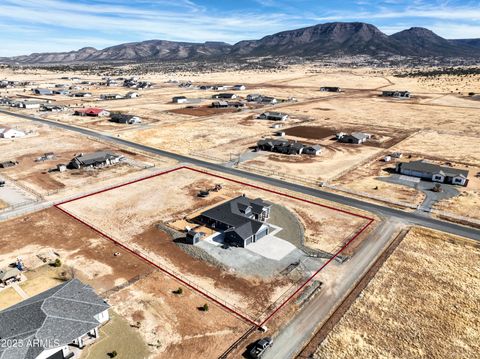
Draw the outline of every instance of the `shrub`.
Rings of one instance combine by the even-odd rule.
[[[54,267],[60,267],[62,264],[60,259],[58,258],[56,259],[55,260],[53,264]]]
[[[108,353],[108,356],[111,358],[113,358],[117,356],[118,354],[116,350],[111,351],[113,352]]]
[[[209,310],[209,307],[207,303],[205,303],[202,308],[203,311],[206,312]]]
[[[174,291],[174,294],[181,295],[183,292],[183,290],[180,286],[178,289]]]

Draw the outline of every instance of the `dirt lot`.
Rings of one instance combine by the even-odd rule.
[[[160,223],[174,222],[221,201],[237,196],[243,193],[252,198],[260,197],[266,200],[285,206],[299,217],[304,227],[306,244],[331,253],[349,239],[353,232],[365,224],[365,220],[338,212],[226,181],[184,169],[176,172],[62,205],[68,211],[111,236],[146,255],[156,263],[183,275],[206,290],[230,302],[235,298],[234,302],[242,309],[256,317],[263,309],[266,303],[273,303],[292,283],[283,276],[269,280],[258,278],[248,278],[224,272],[219,268],[189,256],[169,240],[154,225]],[[222,191],[205,199],[197,198],[198,190],[213,187],[217,182],[223,186]],[[112,213],[109,217],[104,219],[104,212]]]
[[[480,251],[477,243],[425,229],[416,228],[411,231],[386,262],[372,281],[318,349],[315,358],[329,358],[376,357],[389,358],[410,357],[443,358],[447,357],[464,358],[473,358],[480,350],[480,327],[477,314],[480,307],[480,302],[477,294],[480,290]]]
[[[58,270],[44,265],[34,270],[26,271],[27,281],[20,285],[29,295],[33,295],[57,284],[61,273],[66,272],[67,277],[74,275],[86,283],[92,285],[95,290],[107,298],[113,310],[125,317],[128,322],[122,331],[133,331],[142,338],[142,343],[135,341],[140,353],[150,353],[152,357],[159,358],[170,357],[170,353],[177,353],[178,357],[185,358],[201,353],[217,356],[248,328],[246,324],[199,295],[184,288],[181,297],[171,293],[179,287],[179,283],[154,270],[152,266],[123,250],[63,213],[57,209],[49,209],[35,214],[2,223],[3,229],[0,241],[0,266],[10,263],[18,256],[22,257],[27,268],[32,268],[40,262],[36,254],[53,251],[59,254],[63,264]],[[18,303],[21,299],[11,288],[0,292],[1,308]],[[201,312],[196,308],[208,302],[209,312]],[[114,316],[113,330],[105,326],[104,332],[116,331],[117,321]],[[100,344],[98,350],[94,346],[92,350],[97,353],[105,348],[104,344]],[[120,345],[117,349],[121,357],[125,353]],[[113,256],[114,252],[119,252],[120,256]]]
[[[149,173],[140,167],[153,165],[164,166],[175,162],[165,159],[156,159],[120,149],[76,134],[47,126],[35,124],[31,122],[2,114],[0,118],[0,127],[2,123],[29,132],[26,137],[10,140],[0,139],[0,161],[15,160],[19,162],[16,166],[0,170],[1,174],[13,179],[41,196],[63,196],[97,186],[103,186],[116,181],[125,180],[131,176],[140,176],[142,171]],[[76,154],[94,152],[97,151],[109,151],[121,154],[133,161],[136,165],[124,164],[94,171],[84,171],[48,172],[49,169],[55,168],[58,163],[67,164]],[[54,160],[40,161],[35,161],[47,152],[53,152],[55,156]]]

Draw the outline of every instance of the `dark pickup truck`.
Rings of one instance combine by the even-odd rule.
[[[266,337],[257,341],[249,352],[250,357],[253,359],[258,359],[262,357],[268,348],[269,348],[273,345],[273,341],[270,337]]]

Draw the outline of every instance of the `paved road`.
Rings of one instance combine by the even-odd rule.
[[[274,345],[265,354],[264,359],[287,358],[294,358],[314,334],[321,323],[327,320],[331,314],[360,278],[365,274],[377,257],[395,237],[395,233],[399,232],[403,224],[393,219],[382,223],[368,238],[349,261],[342,264],[332,262],[325,268],[324,272],[333,271],[335,280],[325,280],[321,291],[301,309],[292,320],[285,325],[274,339]],[[319,276],[321,280],[323,272]]]
[[[477,240],[480,240],[480,230],[432,218],[425,214],[417,212],[408,212],[348,197],[338,194],[304,186],[299,184],[292,183],[254,173],[242,171],[234,168],[229,168],[225,166],[154,148],[112,136],[96,132],[91,130],[57,122],[42,119],[32,116],[0,110],[0,113],[2,113],[71,131],[126,146],[157,155],[171,158],[180,162],[185,162],[208,169],[240,177],[251,180],[262,182],[269,185],[301,193],[374,213],[388,217],[398,218],[403,221],[407,221],[412,224],[418,225]]]

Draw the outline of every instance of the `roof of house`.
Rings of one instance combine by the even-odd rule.
[[[370,136],[368,134],[360,132],[355,132],[351,134],[351,136],[360,140],[364,140],[369,138]]]
[[[89,332],[100,324],[94,316],[106,310],[110,307],[103,299],[96,294],[90,286],[84,284],[77,279],[73,279],[23,301],[0,312],[0,339],[12,339],[20,341],[40,340],[44,344],[48,344],[46,348],[39,345],[35,346],[21,345],[8,347],[0,346],[0,359],[35,359],[44,349],[53,348],[69,344],[75,339]]]
[[[73,160],[78,162],[86,166],[101,162],[105,162],[106,160],[121,157],[121,156],[108,152],[101,151],[87,154],[83,154],[79,156],[76,156]]]
[[[271,207],[270,203],[266,202],[259,198],[253,200],[244,196],[239,196],[229,201],[225,202],[202,213],[202,216],[207,217],[213,220],[224,223],[231,227],[233,227],[227,231],[235,231],[240,237],[244,239],[248,238],[259,231],[264,224],[263,222],[249,218],[245,214],[245,212],[250,210],[254,214],[260,214],[267,207]]]
[[[107,111],[106,110],[99,108],[88,108],[84,109],[77,109],[76,112],[90,114],[97,114],[97,115],[105,111]]]
[[[15,268],[10,268],[0,269],[0,281],[2,281],[10,278],[15,277],[20,274],[20,270],[18,268],[14,267]]]
[[[416,161],[408,162],[403,162],[398,165],[403,169],[422,172],[427,173],[432,175],[435,174],[441,174],[445,176],[454,177],[458,176],[466,178],[468,177],[469,171],[467,170],[459,169],[451,167],[442,166],[424,161],[425,160],[420,160]]]

